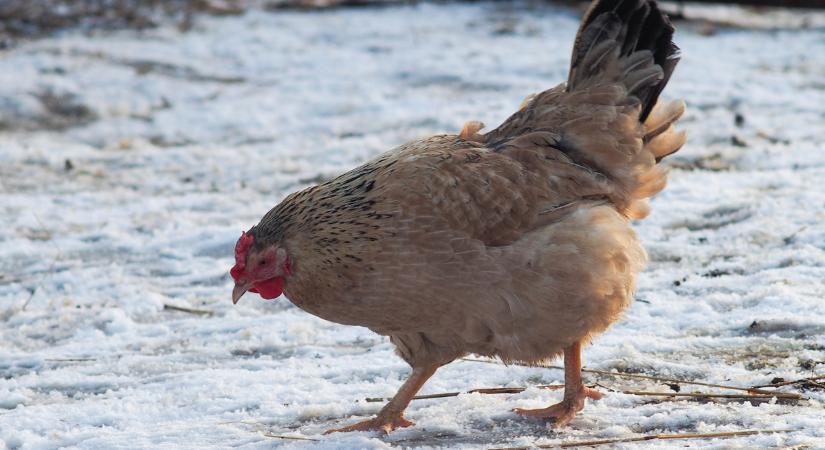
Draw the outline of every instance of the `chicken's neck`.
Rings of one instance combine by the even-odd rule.
[[[384,222],[393,215],[381,201],[380,190],[369,176],[370,172],[358,172],[360,168],[346,176],[289,196],[264,217],[257,228],[269,240],[287,249],[292,265],[292,275],[286,279],[285,292],[288,298],[299,306],[313,313],[325,302],[334,301],[334,297],[350,291],[359,278],[370,271],[368,254],[381,250],[376,250],[387,229]]]

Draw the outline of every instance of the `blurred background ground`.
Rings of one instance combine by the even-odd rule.
[[[97,30],[113,30],[125,28],[143,29],[171,22],[176,23],[181,30],[190,29],[195,14],[205,14],[217,16],[241,14],[250,10],[305,9],[321,9],[343,7],[415,4],[413,0],[5,0],[0,5],[0,45],[7,46],[17,39],[47,36],[64,29],[77,28],[90,32]],[[671,14],[676,18],[725,23],[735,26],[737,18],[741,25],[755,25],[754,20],[770,26],[793,26],[808,27],[825,25],[801,14],[796,13],[797,23],[789,23],[784,8],[825,8],[825,0],[735,0],[726,2],[722,1],[692,2],[677,1],[663,2]],[[573,0],[560,0],[555,3],[583,9],[588,2]],[[749,16],[751,20],[750,24],[741,21]],[[785,22],[776,16],[786,16]],[[750,7],[729,6],[740,4]]]
[[[345,448],[522,446],[650,434],[785,429],[785,433],[690,441],[697,448],[825,448],[824,389],[817,380],[779,387],[803,400],[674,398],[631,395],[617,391],[736,392],[590,373],[585,380],[611,390],[603,401],[590,403],[569,429],[557,433],[511,414],[512,407],[545,407],[560,395],[534,386],[562,382],[561,371],[460,361],[441,369],[424,389],[424,394],[500,386],[527,386],[527,392],[508,395],[469,394],[412,403],[408,416],[419,425],[384,438],[366,434],[320,436],[321,431],[374,413],[381,405],[363,399],[392,395],[408,371],[386,340],[360,328],[337,326],[302,313],[282,298],[271,303],[247,297],[234,308],[229,299],[233,245],[239,234],[286,194],[335,175],[405,141],[430,134],[458,131],[466,120],[481,120],[492,127],[508,116],[526,95],[564,80],[581,6],[540,2],[427,3],[309,8],[304,4],[209,2],[1,2],[4,49],[0,51],[0,441],[8,448]],[[681,122],[691,138],[673,160],[670,187],[653,201],[653,215],[636,227],[652,258],[627,317],[585,350],[586,365],[600,370],[742,386],[781,383],[825,374],[825,212],[823,126],[825,122],[825,18],[817,11],[667,3],[679,15],[677,40],[685,54],[664,96],[686,98],[689,110]],[[681,448],[686,442],[625,443],[623,448]],[[317,440],[286,440],[276,434]]]
[[[0,36],[7,40],[19,38],[43,37],[68,28],[79,28],[87,31],[100,30],[113,30],[125,28],[143,29],[156,26],[161,23],[176,22],[181,30],[189,29],[194,14],[223,15],[237,15],[253,9],[266,10],[289,8],[309,9],[389,3],[401,3],[401,0],[6,0],[0,4]]]

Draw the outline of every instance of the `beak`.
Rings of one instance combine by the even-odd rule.
[[[245,284],[236,284],[234,288],[233,287],[232,298],[233,304],[237,304],[237,303],[242,296],[246,293],[249,287]]]

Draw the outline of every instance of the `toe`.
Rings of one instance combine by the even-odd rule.
[[[402,416],[403,417],[398,417],[394,422],[394,428],[403,428],[410,427],[416,424],[415,423],[415,422],[408,420]]]
[[[591,399],[594,400],[598,400],[602,399],[604,395],[600,392],[594,389],[590,388],[585,388],[585,389],[584,393],[586,397]]]
[[[512,411],[520,415],[527,416],[539,416],[544,409],[530,409],[518,408],[514,408]]]
[[[563,408],[562,404],[557,404],[546,408],[534,409],[530,409],[516,408],[512,411],[521,415],[535,417],[554,418],[563,413]]]

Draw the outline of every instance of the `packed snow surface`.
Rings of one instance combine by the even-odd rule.
[[[283,12],[254,11],[231,17],[199,17],[187,33],[172,27],[91,35],[75,31],[5,49],[0,60],[0,440],[8,449],[217,448],[270,448],[511,447],[650,434],[783,429],[783,433],[713,439],[624,443],[619,448],[825,448],[825,389],[815,384],[785,386],[779,391],[802,393],[803,400],[742,401],[640,396],[613,391],[675,392],[664,382],[585,373],[585,382],[599,385],[606,398],[589,404],[567,429],[556,432],[511,413],[513,407],[544,407],[559,400],[562,392],[534,387],[563,382],[561,370],[459,360],[439,370],[421,391],[426,394],[506,386],[529,387],[520,394],[462,394],[456,397],[413,401],[406,415],[418,425],[383,436],[367,433],[321,435],[322,431],[367,418],[382,406],[365,398],[392,396],[409,371],[387,340],[363,328],[334,325],[303,312],[283,298],[267,302],[250,294],[233,307],[229,271],[235,239],[288,193],[325,180],[403,142],[435,133],[457,132],[466,120],[480,120],[493,127],[513,112],[525,96],[564,80],[578,17],[576,12],[544,5],[473,3]],[[589,368],[738,386],[766,385],[776,378],[796,380],[825,372],[825,29],[709,30],[683,23],[675,38],[685,53],[664,96],[685,98],[690,108],[680,123],[691,138],[675,159],[668,188],[653,201],[653,215],[636,226],[651,258],[640,279],[637,299],[621,320],[584,350]],[[719,388],[683,384],[680,392],[737,393]]]

